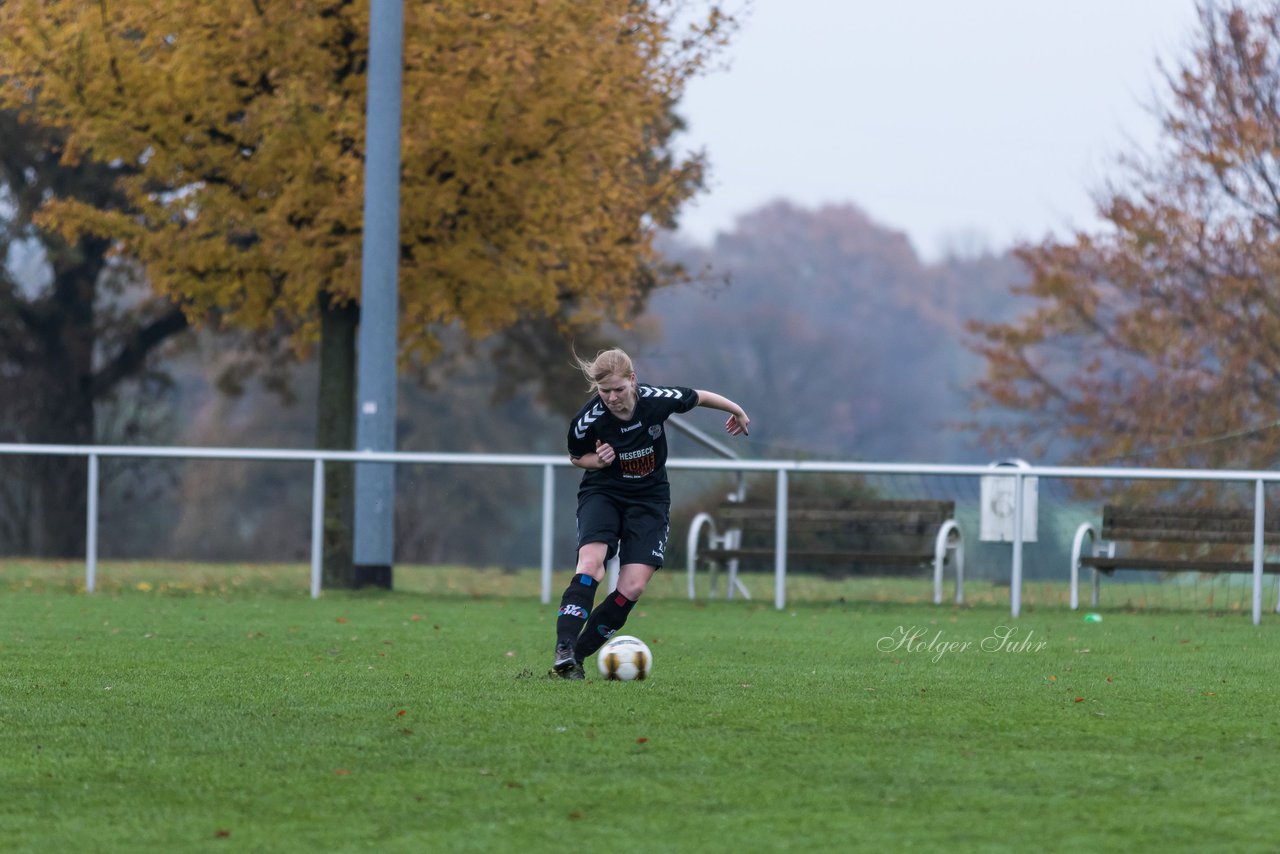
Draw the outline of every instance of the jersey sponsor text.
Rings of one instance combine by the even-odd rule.
[[[656,466],[656,457],[653,446],[650,446],[639,450],[624,452],[618,458],[620,462],[623,476],[627,478],[636,478],[643,477],[653,472]]]

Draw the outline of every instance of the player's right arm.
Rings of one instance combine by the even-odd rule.
[[[607,468],[617,456],[610,445],[596,440],[596,451],[579,456],[570,454],[569,458],[572,464],[586,470],[597,470]]]

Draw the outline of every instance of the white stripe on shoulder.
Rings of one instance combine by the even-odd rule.
[[[680,389],[665,387],[657,387],[641,385],[639,389],[642,397],[656,397],[673,398],[678,399],[682,397],[682,393]]]
[[[596,404],[576,421],[574,428],[574,434],[577,439],[584,439],[591,424],[601,416],[605,412],[600,404]]]

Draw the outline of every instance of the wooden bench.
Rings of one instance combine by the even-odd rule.
[[[1253,508],[1226,508],[1131,506],[1108,504],[1104,506],[1100,534],[1089,521],[1079,526],[1073,541],[1070,576],[1070,608],[1078,608],[1079,571],[1086,566],[1093,570],[1091,603],[1097,606],[1100,575],[1111,575],[1120,570],[1218,573],[1252,573],[1255,519]],[[1264,545],[1280,544],[1280,516],[1274,515],[1264,519]],[[1280,562],[1263,560],[1263,572],[1280,573]],[[1126,546],[1124,554],[1117,554],[1119,543]],[[1175,544],[1192,547],[1178,549]]]
[[[955,602],[963,602],[963,534],[954,517],[954,502],[937,500],[804,499],[789,502],[787,516],[787,546],[784,568],[833,574],[888,575],[916,574],[924,567],[933,566],[935,602],[941,602],[943,569],[950,565],[956,576]],[[750,594],[737,575],[746,567],[776,570],[777,507],[771,499],[740,502],[729,500],[720,505],[715,513],[699,512],[691,522],[687,543],[689,598],[696,598],[695,575],[699,563],[706,564],[711,575],[710,592],[714,596],[716,570],[727,567],[727,597],[732,599],[735,589],[750,599]]]

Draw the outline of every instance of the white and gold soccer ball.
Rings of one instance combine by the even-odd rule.
[[[601,675],[607,680],[618,680],[622,681],[641,680],[646,679],[652,668],[652,654],[648,646],[637,637],[626,635],[616,635],[606,642],[599,651],[597,660]]]

